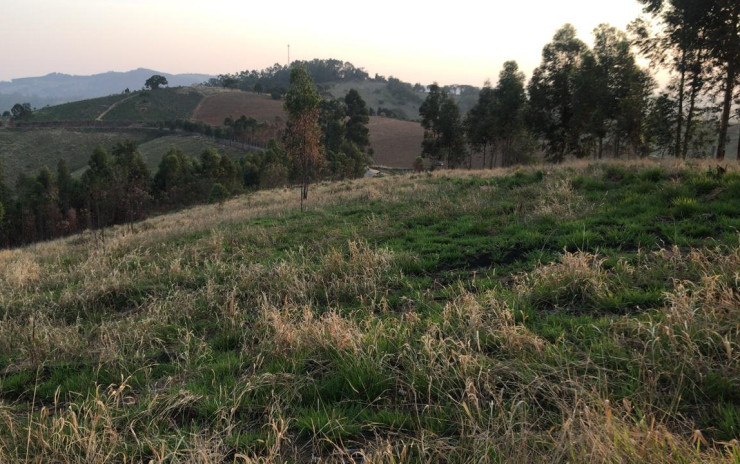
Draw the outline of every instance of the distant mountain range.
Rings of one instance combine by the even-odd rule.
[[[166,77],[170,86],[186,86],[205,82],[214,76],[203,74],[171,74],[149,69],[141,68],[126,72],[109,72],[86,76],[82,76],[54,73],[39,77],[20,78],[9,81],[0,81],[0,112],[8,110],[16,103],[30,103],[33,108],[41,108],[45,106],[121,93],[127,88],[134,90],[142,88],[146,79],[156,74]]]

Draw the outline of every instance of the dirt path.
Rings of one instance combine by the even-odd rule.
[[[96,121],[102,121],[104,116],[120,104],[134,97],[136,95],[134,94],[131,95],[121,100],[117,101],[111,105],[96,118]]]

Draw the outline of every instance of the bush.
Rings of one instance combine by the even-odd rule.
[[[212,187],[208,198],[208,202],[212,204],[219,203],[217,204],[222,205],[229,196],[229,191],[225,186],[220,183],[215,183]]]

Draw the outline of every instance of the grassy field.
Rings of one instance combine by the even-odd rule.
[[[99,145],[109,149],[117,143],[129,140],[134,140],[140,143],[144,143],[158,135],[156,131],[130,129],[120,130],[74,129],[34,129],[21,131],[0,130],[0,157],[5,173],[5,181],[12,185],[20,173],[31,175],[36,175],[43,166],[47,166],[55,171],[58,161],[63,158],[66,160],[71,172],[86,166],[94,148]]]
[[[230,116],[237,120],[242,114],[262,122],[274,121],[277,117],[285,122],[286,118],[282,105],[284,101],[272,99],[269,95],[256,93],[230,90],[214,91],[204,99],[192,115],[194,120],[201,121],[214,126],[223,126],[224,119]]]
[[[137,129],[103,130],[95,129],[35,129],[23,131],[0,130],[0,160],[5,172],[5,182],[12,186],[19,174],[36,175],[43,165],[55,170],[59,159],[65,159],[71,172],[78,176],[86,169],[90,157],[95,147],[99,145],[109,150],[117,143],[132,140],[139,142],[139,150],[153,173],[164,154],[172,147],[177,147],[189,156],[198,157],[205,149],[213,148],[235,160],[243,156],[246,152],[240,149],[215,143],[207,138],[187,135],[171,135],[153,130]]]
[[[98,98],[85,100],[46,107],[33,112],[31,121],[35,122],[54,121],[85,121],[94,120],[108,109],[112,105],[128,97],[130,95],[120,94]]]
[[[718,180],[701,165],[603,163],[488,171],[449,171],[314,185],[305,214],[300,214],[297,190],[264,191],[231,200],[222,206],[200,207],[143,221],[132,234],[122,227],[106,231],[104,239],[90,233],[21,249],[0,251],[0,462],[476,462],[740,462],[740,200],[740,171],[734,166]]]
[[[166,88],[155,90],[137,92],[135,96],[122,102],[105,115],[103,121],[162,121],[180,119],[189,119],[196,108],[203,98],[203,94],[195,87],[177,87],[175,88]]]

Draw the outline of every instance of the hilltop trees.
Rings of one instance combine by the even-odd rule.
[[[153,75],[145,81],[145,86],[147,89],[156,90],[161,86],[168,86],[168,81],[164,76],[158,75]]]

